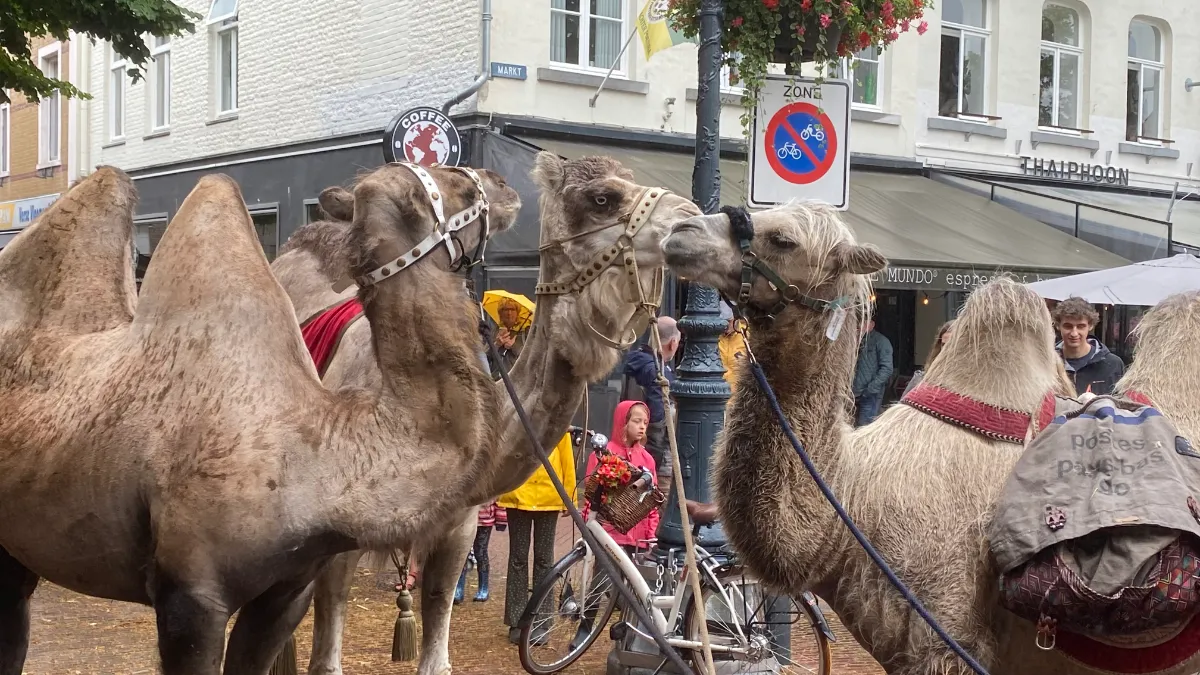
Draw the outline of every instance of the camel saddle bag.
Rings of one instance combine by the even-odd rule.
[[[989,527],[989,544],[1000,571],[999,600],[1003,607],[1038,624],[1039,645],[1048,632],[1051,643],[1056,628],[1094,637],[1130,636],[1182,622],[1200,611],[1200,505],[1200,453],[1155,407],[1107,395],[1060,405],[1052,421],[1030,442],[1004,486]]]

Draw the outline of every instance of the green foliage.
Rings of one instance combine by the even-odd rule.
[[[130,74],[136,82],[151,54],[144,40],[147,35],[174,36],[195,30],[193,22],[202,18],[200,14],[180,7],[170,0],[0,0],[0,103],[10,100],[4,90],[15,89],[34,102],[57,91],[65,97],[91,97],[65,81],[46,77],[40,70],[30,45],[32,39],[49,36],[66,41],[72,29],[91,38],[109,41],[117,53],[131,64]]]

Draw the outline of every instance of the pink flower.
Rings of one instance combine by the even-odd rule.
[[[842,9],[846,14],[850,13],[853,8],[853,4],[848,0],[844,0],[842,4]]]
[[[831,18],[829,14],[820,14],[819,21],[822,28],[827,28],[831,22]]]
[[[891,0],[885,0],[881,8],[881,15],[884,17],[889,17],[893,15],[894,11],[894,6]]]
[[[741,27],[744,21],[744,17],[738,16],[733,19],[731,23],[732,27]]]
[[[773,10],[777,8],[780,0],[762,0],[764,6],[768,9]]]
[[[797,36],[802,37],[804,36],[806,31],[805,26],[801,25],[799,26],[798,26],[796,30]]]
[[[804,11],[810,11],[812,4],[812,0],[802,0],[800,7]]]
[[[917,28],[918,35],[923,35],[928,29],[928,23],[924,20],[920,22]]]
[[[902,32],[907,32],[910,28],[910,19],[904,19],[900,24]]]
[[[886,41],[889,43],[894,42],[898,37],[898,33],[894,31],[889,31],[886,36]]]

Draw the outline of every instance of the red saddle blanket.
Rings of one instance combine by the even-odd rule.
[[[352,298],[319,313],[301,326],[302,335],[306,346],[317,368],[319,376],[323,377],[328,366],[346,329],[356,320],[363,315],[363,307],[357,298]]]

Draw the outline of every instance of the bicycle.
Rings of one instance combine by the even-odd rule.
[[[783,159],[790,155],[794,159],[800,159],[804,153],[795,143],[789,141],[776,150],[777,158]]]
[[[701,673],[703,660],[699,621],[706,620],[714,664],[723,675],[741,666],[752,667],[755,672],[830,674],[832,666],[829,643],[835,639],[813,595],[806,593],[798,599],[789,598],[789,612],[770,611],[772,603],[756,579],[733,558],[723,562],[699,546],[695,548],[702,596],[699,608],[692,594],[686,568],[672,549],[655,567],[657,575],[653,589],[631,556],[603,528],[598,506],[604,487],[599,487],[591,497],[586,526],[615,561],[623,583],[632,587],[635,597],[642,598],[650,616],[674,648]],[[562,671],[586,653],[607,626],[618,605],[619,595],[606,575],[596,573],[595,553],[581,538],[535,588],[520,621],[519,655],[523,668],[532,675],[548,675]],[[804,617],[813,639],[809,645],[793,643],[789,655],[778,651],[770,629],[774,626],[790,630]],[[551,630],[565,625],[573,636],[566,645],[566,655],[543,662],[542,656],[552,648]],[[631,623],[622,607],[621,618],[610,630],[610,638],[620,641],[632,630],[649,641],[650,635]],[[648,494],[653,481],[646,470],[629,464],[636,484]],[[589,430],[593,453],[604,455],[608,439]],[[645,566],[652,559],[649,550],[635,555]],[[791,616],[795,609],[796,621],[781,620],[781,615]],[[797,663],[791,656],[799,653],[805,663]],[[695,522],[694,531],[705,523]]]

